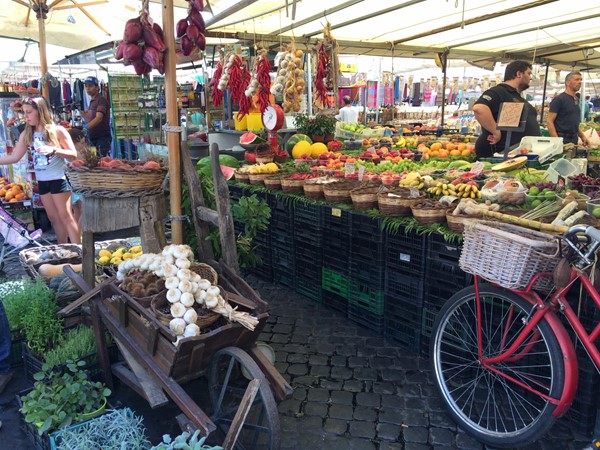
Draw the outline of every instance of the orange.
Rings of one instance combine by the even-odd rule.
[[[449,142],[448,144],[447,142],[446,148],[449,152],[455,149],[455,145],[454,144]]]
[[[438,142],[431,144],[431,150],[435,150],[438,151],[442,148],[442,144]]]
[[[438,157],[441,158],[446,158],[448,155],[448,151],[440,151]]]
[[[463,151],[467,149],[467,145],[464,143],[460,143],[459,145],[458,143],[457,150],[458,150],[462,152]]]
[[[430,151],[429,152],[429,156],[434,157],[438,157],[440,153],[438,150],[432,150]]]
[[[13,192],[12,191],[8,191],[5,196],[4,195],[5,200],[11,200],[14,196]]]
[[[471,151],[469,150],[464,150],[461,152],[461,156],[467,157],[471,155]]]
[[[450,156],[461,156],[461,151],[457,150],[453,150],[449,152]]]

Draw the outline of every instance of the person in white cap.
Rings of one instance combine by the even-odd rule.
[[[112,139],[110,125],[110,116],[109,118],[110,107],[107,99],[100,95],[99,84],[97,77],[90,76],[84,80],[84,84],[86,91],[91,98],[88,110],[80,113],[87,123],[89,133],[89,137],[92,145],[96,147],[97,151],[103,156],[110,156],[111,151]]]

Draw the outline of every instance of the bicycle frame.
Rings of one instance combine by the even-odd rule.
[[[588,353],[596,367],[600,372],[600,353],[595,343],[600,336],[600,323],[588,334],[571,306],[566,299],[566,295],[572,287],[575,280],[579,278],[594,302],[596,307],[600,310],[600,295],[586,274],[572,268],[569,281],[566,287],[557,289],[550,297],[546,303],[532,287],[540,277],[551,277],[553,274],[536,274],[524,290],[503,288],[518,295],[532,305],[532,313],[525,326],[509,347],[500,354],[490,358],[483,358],[482,328],[478,327],[477,335],[478,343],[478,355],[482,366],[511,382],[541,397],[556,406],[553,415],[560,417],[565,414],[571,405],[577,391],[578,377],[578,365],[574,345],[567,331],[555,313],[560,312],[564,314]],[[553,398],[541,392],[494,367],[495,364],[519,360],[530,350],[530,344],[525,343],[528,339],[535,341],[538,332],[534,331],[536,326],[544,317],[556,336],[563,355],[565,374],[564,388],[559,398]],[[479,291],[479,277],[475,275],[476,310],[477,320],[481,324],[481,301]],[[514,353],[524,343],[524,348],[518,353]]]

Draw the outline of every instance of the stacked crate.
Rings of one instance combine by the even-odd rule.
[[[293,207],[290,200],[270,194],[271,220],[270,224],[271,240],[271,256],[273,271],[273,280],[276,282],[291,288],[295,288],[295,269],[293,221]]]
[[[321,207],[319,205],[308,203],[298,203],[294,209],[293,220],[294,257],[295,271],[295,286],[296,292],[310,299],[320,303],[322,300],[321,278],[322,274],[322,257],[323,223]]]
[[[424,356],[428,356],[430,338],[435,317],[447,300],[460,290],[472,284],[472,276],[462,271],[459,265],[459,261],[462,245],[458,243],[449,243],[440,233],[433,233],[429,238],[424,288],[424,301],[422,319],[422,340],[421,351]]]
[[[396,232],[388,232],[387,239],[385,257],[386,274],[385,281],[385,336],[397,341],[410,351],[420,352],[423,299],[423,284],[426,262],[427,237],[402,228]]]
[[[325,205],[320,207],[322,214],[322,266],[321,279],[323,304],[346,315],[348,310],[350,263],[351,217],[351,213],[347,210]]]
[[[381,228],[381,219],[373,218],[358,212],[350,213],[351,221],[351,238],[349,243],[350,255],[348,310],[348,318],[378,334],[382,334],[384,326],[384,277],[385,273],[384,248],[385,236]]]

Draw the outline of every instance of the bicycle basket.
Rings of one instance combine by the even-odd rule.
[[[526,288],[533,276],[539,273],[552,273],[560,260],[559,243],[556,237],[543,233],[504,223],[479,221],[465,226],[463,247],[459,263],[461,268],[466,272],[476,275],[510,289]],[[534,289],[547,292],[553,288],[552,277],[542,277],[536,282]]]

